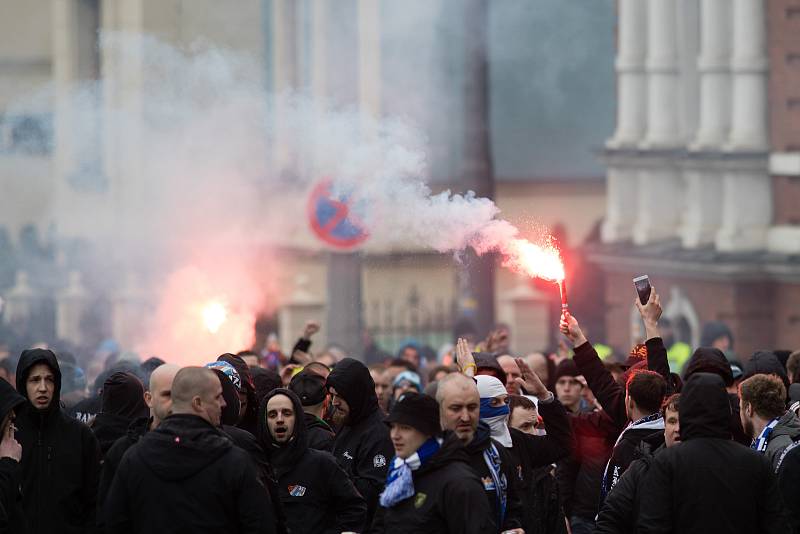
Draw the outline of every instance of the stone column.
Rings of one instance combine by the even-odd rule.
[[[675,153],[683,143],[680,131],[679,83],[677,30],[678,26],[678,6],[676,0],[648,0],[648,45],[646,66],[648,75],[647,128],[644,140],[640,145],[641,150],[650,152],[639,176],[638,201],[635,206],[638,211],[633,237],[634,244],[641,245],[677,236],[682,207],[684,203],[681,176],[677,166]]]
[[[90,296],[82,282],[80,272],[72,270],[69,274],[68,285],[57,295],[56,310],[56,332],[59,339],[67,340],[79,347],[83,342],[83,334],[82,323],[85,313],[88,311]]]
[[[609,243],[626,241],[631,239],[637,212],[634,205],[638,196],[639,171],[635,166],[625,165],[617,161],[618,158],[610,157],[608,163],[606,196],[607,200],[606,216],[601,229],[601,235],[603,242]]]
[[[731,64],[732,70],[733,110],[729,143],[729,149],[733,151],[760,151],[768,149],[767,100],[767,82],[768,64],[766,44],[765,0],[728,0],[733,6],[733,52]]]
[[[297,337],[307,322],[312,320],[321,321],[325,312],[325,300],[311,293],[308,287],[308,276],[300,274],[295,277],[295,289],[288,302],[278,310],[279,337],[283,350],[287,355],[296,341]],[[314,352],[318,354],[325,346],[328,333],[324,327],[314,338]]]
[[[298,58],[296,48],[297,41],[295,37],[297,25],[296,14],[296,3],[292,0],[272,0],[271,32],[272,54],[272,80],[274,125],[276,134],[272,154],[272,162],[274,170],[279,173],[292,166],[292,155],[286,139],[286,130],[289,120],[289,114],[287,109],[288,99],[296,86]]]
[[[730,39],[731,17],[730,0],[703,0],[701,6],[701,47],[698,65],[700,76],[700,99],[698,128],[690,147],[691,156],[688,161],[684,172],[687,188],[686,203],[687,211],[680,231],[683,247],[694,248],[712,243],[719,229],[722,213],[720,200],[723,195],[723,180],[724,172],[719,163],[719,158],[714,155],[721,151],[726,141],[730,125]]]
[[[645,67],[647,48],[647,2],[642,0],[619,0],[619,36],[617,57],[615,63],[617,74],[617,126],[613,137],[607,141],[607,148],[635,147],[640,142],[645,132],[647,113],[647,81]]]
[[[724,179],[722,226],[717,234],[715,242],[718,249],[724,251],[737,251],[758,250],[765,247],[768,228],[772,220],[772,191],[766,152],[768,148],[767,109],[767,69],[765,5],[764,0],[733,0],[732,108],[731,127],[727,148],[734,161]]]
[[[518,282],[516,286],[500,296],[498,310],[498,320],[509,325],[514,335],[512,339],[513,345],[512,349],[520,353],[525,350],[529,351],[533,348],[545,347],[549,342],[552,330],[551,303],[549,296],[531,286],[530,281],[527,277],[518,277]]]
[[[609,243],[629,240],[635,221],[635,210],[630,209],[638,194],[638,171],[633,167],[621,163],[613,154],[616,150],[637,147],[644,137],[647,121],[647,80],[645,66],[647,47],[647,2],[640,0],[619,0],[619,36],[617,56],[615,64],[617,75],[617,122],[615,134],[606,142],[606,147],[612,152],[607,161],[607,202],[606,215],[602,228],[602,241]]]
[[[374,135],[371,125],[375,123],[369,118],[379,119],[381,111],[381,78],[380,3],[373,0],[358,0],[359,80],[359,105],[363,118],[361,127],[363,135],[369,136]]]

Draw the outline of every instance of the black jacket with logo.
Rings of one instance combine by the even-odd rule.
[[[698,373],[690,377],[683,388],[679,409],[681,443],[658,454],[650,466],[640,489],[640,502],[636,532],[640,534],[660,533],[703,534],[722,532],[727,534],[752,533],[775,534],[788,532],[777,482],[767,459],[762,455],[731,440],[729,401],[722,379],[716,374]]]
[[[365,501],[330,453],[309,448],[307,429],[303,418],[296,417],[293,434],[288,443],[281,446],[275,442],[266,424],[266,406],[268,401],[276,395],[284,395],[292,401],[296,415],[303,413],[299,399],[291,390],[281,388],[272,391],[265,396],[259,410],[259,437],[270,459],[278,484],[278,492],[286,517],[287,526],[292,534],[330,534],[351,531],[359,532],[365,522],[367,509]]]
[[[398,503],[390,508],[379,507],[373,526],[374,532],[397,534],[480,534],[497,531],[491,519],[491,510],[486,499],[483,485],[469,464],[469,458],[464,447],[455,434],[446,432],[441,448],[412,474],[415,495]]]
[[[338,363],[327,379],[328,386],[333,388],[348,404],[350,411],[347,422],[336,436],[333,453],[338,463],[350,477],[359,493],[364,497],[368,508],[365,529],[370,525],[377,506],[379,495],[383,489],[388,471],[388,463],[394,454],[394,448],[390,440],[388,427],[384,424],[382,415],[379,409],[373,381],[368,369],[364,364],[351,358],[346,358]]]
[[[103,513],[107,531],[115,533],[147,533],[174,534],[190,532],[198,534],[274,534],[275,520],[266,489],[258,480],[257,468],[246,452],[235,446],[223,432],[198,416],[185,414],[168,416],[155,430],[148,432],[123,456],[105,502]]]
[[[0,534],[26,534],[27,528],[22,503],[22,496],[20,492],[21,468],[20,463],[10,457],[0,458]],[[6,381],[0,379],[0,421],[3,421],[8,414],[26,403],[25,399]]]
[[[490,428],[485,422],[481,421],[478,425],[474,438],[465,448],[468,456],[468,462],[473,471],[477,474],[483,485],[486,498],[491,510],[491,519],[494,531],[501,531],[522,528],[523,515],[523,504],[520,493],[517,465],[508,449],[492,439]],[[484,451],[489,448],[493,443],[499,454],[501,465],[501,474],[505,476],[507,487],[506,511],[504,520],[502,525],[496,525],[499,514],[499,506],[492,476],[484,456]]]
[[[17,391],[27,399],[27,379],[33,366],[40,363],[46,364],[52,371],[55,377],[55,389],[49,408],[40,412],[29,401],[21,407],[16,419],[18,429],[16,436],[23,449],[21,465],[23,503],[30,533],[39,534],[50,534],[55,532],[67,534],[92,532],[94,528],[96,515],[96,501],[100,464],[100,452],[98,442],[88,427],[64,413],[60,406],[61,373],[54,352],[43,349],[24,350],[17,367],[16,376]]]

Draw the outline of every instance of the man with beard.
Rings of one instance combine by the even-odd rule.
[[[766,455],[772,465],[776,467],[780,456],[784,449],[800,438],[800,421],[792,411],[786,410],[786,389],[781,379],[777,375],[756,374],[745,380],[739,385],[740,415],[743,428],[746,434],[753,440],[751,448]]]
[[[380,505],[373,527],[374,532],[421,534],[431,533],[472,534],[492,532],[489,506],[480,480],[470,467],[467,452],[454,432],[441,432],[438,403],[427,395],[408,393],[395,403],[385,422],[392,428],[390,432],[396,455],[391,462],[386,487],[380,498]]]
[[[339,464],[348,474],[359,492],[365,499],[368,507],[365,528],[370,525],[386,478],[388,459],[392,457],[393,449],[388,430],[383,422],[376,395],[374,383],[366,366],[360,362],[351,358],[346,358],[337,364],[328,377],[327,382],[333,405],[344,423],[336,438],[333,453]]]
[[[220,380],[211,370],[198,367],[185,367],[176,374],[172,387],[172,413],[154,430],[148,433],[124,455],[103,508],[108,531],[118,533],[169,533],[186,532],[211,533],[275,533],[275,521],[271,507],[264,505],[269,499],[266,489],[258,480],[254,464],[245,452],[234,445],[219,428],[222,409],[225,405]]]
[[[23,502],[30,533],[37,534],[90,532],[95,526],[97,489],[100,466],[100,452],[97,440],[88,427],[64,413],[60,406],[61,373],[57,360],[52,351],[45,349],[31,349],[22,352],[16,374],[17,389],[28,401],[17,414],[17,437],[22,447],[22,486]]]
[[[262,403],[259,415],[259,436],[269,457],[278,482],[280,497],[286,515],[289,531],[294,534],[336,533],[361,531],[366,515],[366,503],[333,457],[328,453],[310,448],[300,400],[292,391],[283,388],[271,391]]]

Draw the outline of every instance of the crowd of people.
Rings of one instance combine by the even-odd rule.
[[[288,357],[278,351],[227,353],[204,365],[182,367],[153,358],[140,363],[114,358],[88,389],[80,387],[82,371],[71,356],[43,348],[25,349],[0,388],[0,532],[19,534],[88,533],[502,533],[506,534],[667,533],[800,533],[800,397],[800,355],[761,350],[742,364],[711,343],[692,352],[677,373],[662,331],[660,299],[654,288],[647,303],[637,302],[646,337],[623,362],[602,360],[573,315],[563,313],[559,331],[572,346],[571,355],[516,357],[507,350],[509,331],[495,331],[483,342],[457,338],[449,360],[432,367],[415,347],[405,346],[397,357],[371,364],[327,352],[314,357],[311,339],[320,326],[310,322]]]

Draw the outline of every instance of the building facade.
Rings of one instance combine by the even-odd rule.
[[[612,345],[624,348],[641,335],[632,302],[632,277],[647,273],[666,301],[665,314],[683,326],[682,339],[697,347],[703,323],[714,320],[726,322],[735,333],[735,353],[744,360],[756,349],[797,349],[800,345],[800,211],[800,3],[795,0],[618,0],[617,127],[606,145],[607,203],[601,243],[592,248],[592,258],[606,273],[607,334]]]

